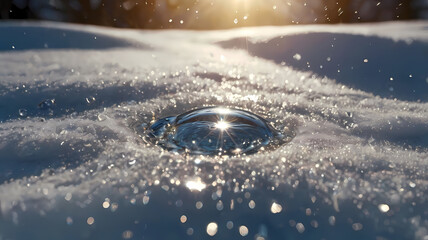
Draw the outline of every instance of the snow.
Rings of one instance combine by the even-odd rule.
[[[428,117],[427,22],[401,22],[373,24],[322,26],[264,27],[215,31],[137,31],[44,22],[1,22],[0,27],[0,185],[0,239],[98,239],[102,238],[169,239],[204,239],[215,233],[214,238],[319,239],[426,239],[428,235],[427,200]],[[142,126],[162,117],[177,115],[196,107],[219,105],[249,110],[268,119],[277,129],[294,133],[291,142],[276,149],[251,155],[219,158],[174,154],[144,142]],[[43,109],[38,107],[39,103],[54,99],[55,105]],[[208,226],[216,226],[216,231],[207,232]]]

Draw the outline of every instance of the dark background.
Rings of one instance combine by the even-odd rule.
[[[176,28],[201,29],[218,29],[248,26],[329,23],[339,23],[372,22],[398,20],[428,19],[428,0],[0,0],[0,19],[28,19],[47,20],[130,28],[149,28],[153,29]]]

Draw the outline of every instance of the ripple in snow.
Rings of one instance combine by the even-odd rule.
[[[220,107],[208,107],[190,111],[174,117],[168,117],[160,119],[150,126],[147,136],[149,141],[159,145],[166,149],[174,151],[184,151],[193,154],[218,155],[224,154],[229,155],[247,153],[245,154],[254,153],[265,147],[271,147],[283,142],[286,137],[269,125],[266,120],[250,112],[236,109],[232,109]]]

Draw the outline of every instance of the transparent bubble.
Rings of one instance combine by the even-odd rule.
[[[220,107],[208,107],[190,111],[174,117],[169,117],[163,118],[157,121],[148,128],[147,140],[156,144],[168,150],[187,152],[192,154],[215,155],[229,155],[254,153],[265,147],[276,146],[283,142],[284,136],[267,123],[267,121],[256,115],[247,111]]]

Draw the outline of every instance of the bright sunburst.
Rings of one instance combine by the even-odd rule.
[[[186,184],[185,184],[188,189],[192,191],[199,191],[199,192],[206,188],[206,184],[199,178],[194,178],[196,179],[191,179],[186,182]]]
[[[216,128],[222,130],[220,131],[224,131],[227,130],[230,126],[231,125],[227,122],[223,120],[219,120],[221,121],[218,121],[215,125]]]

